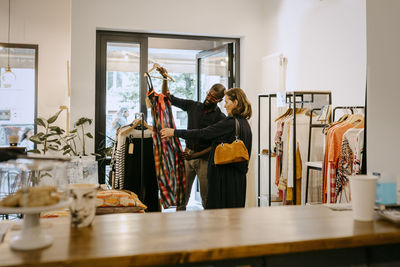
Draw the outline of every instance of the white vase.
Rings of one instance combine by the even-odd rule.
[[[72,157],[71,162],[69,162],[67,169],[67,176],[70,184],[82,183],[89,184],[98,184],[98,164],[96,160],[95,156],[75,156],[77,157]]]

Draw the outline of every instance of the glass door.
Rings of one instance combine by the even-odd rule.
[[[203,51],[197,54],[197,58],[198,90],[199,101],[204,101],[206,95],[211,86],[216,83],[220,83],[224,85],[227,89],[234,87],[234,62],[233,43],[229,43],[210,50]],[[221,107],[225,104],[221,102],[220,105],[221,110],[225,110]]]
[[[120,127],[128,124],[134,120],[135,113],[140,113],[140,43],[125,43],[107,42],[106,82],[106,134],[110,137],[114,137],[116,133],[116,129]],[[109,146],[110,139],[107,139],[107,146]]]
[[[147,59],[147,39],[143,38],[122,36],[110,34],[99,36],[98,45],[97,61],[101,64],[97,65],[96,96],[95,133],[96,153],[98,153],[103,149],[110,146],[116,135],[116,129],[124,125],[130,124],[135,118],[135,114],[145,110],[145,106],[144,85],[145,81],[143,77],[147,67],[145,63]],[[105,168],[107,161],[99,165],[99,182],[104,183],[104,177],[108,172]]]

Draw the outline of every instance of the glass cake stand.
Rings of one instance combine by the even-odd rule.
[[[66,170],[66,161],[60,159],[40,157],[33,158],[12,160],[0,163],[0,195],[3,197],[11,194],[15,194],[17,191],[28,192],[28,188],[39,186],[51,186],[56,188],[60,198],[59,202],[53,205],[32,207],[25,206],[21,207],[10,207],[0,206],[0,214],[24,214],[21,231],[16,234],[10,241],[10,247],[17,250],[28,250],[44,248],[51,245],[53,241],[52,237],[42,232],[40,225],[40,212],[56,210],[63,208],[68,207],[72,200],[67,197],[66,190],[67,181]]]
[[[49,235],[42,232],[40,226],[40,213],[42,212],[60,209],[63,208],[68,207],[72,201],[72,198],[67,200],[63,200],[56,204],[47,206],[33,207],[22,207],[16,208],[0,207],[0,214],[24,214],[22,229],[19,233],[10,240],[10,247],[16,250],[29,250],[38,249],[50,246],[53,242],[53,237]]]

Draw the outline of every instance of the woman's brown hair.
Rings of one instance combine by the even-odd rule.
[[[250,102],[249,102],[247,97],[243,90],[240,88],[231,88],[224,94],[232,101],[238,100],[237,101],[237,105],[232,111],[232,115],[235,116],[240,116],[245,118],[249,120],[252,115],[252,110]]]

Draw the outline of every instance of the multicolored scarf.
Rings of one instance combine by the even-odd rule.
[[[163,94],[158,94],[154,91],[151,79],[147,77],[149,88],[147,95],[152,105],[153,129],[153,151],[155,160],[156,172],[161,195],[162,204],[164,208],[168,208],[171,206],[179,206],[183,204],[185,199],[184,195],[186,184],[185,178],[184,161],[178,156],[182,149],[179,139],[176,137],[161,139],[160,131],[164,128],[171,128],[176,129],[172,112],[171,103],[168,96]]]

